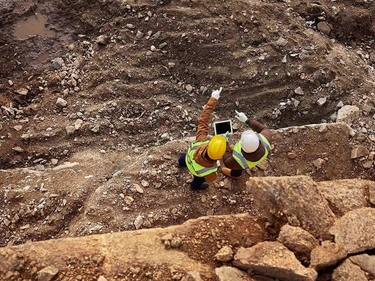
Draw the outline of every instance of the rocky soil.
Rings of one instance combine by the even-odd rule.
[[[374,6],[372,1],[219,1],[77,1],[61,0],[52,2],[0,1],[0,103],[1,109],[0,134],[0,251],[9,258],[0,264],[0,273],[10,280],[140,280],[233,280],[238,273],[241,278],[270,278],[284,280],[354,280],[347,272],[357,272],[358,280],[372,280],[375,273],[362,264],[372,262],[374,246],[372,225],[375,140]],[[177,160],[195,134],[198,115],[213,89],[224,87],[212,121],[232,119],[235,131],[228,141],[234,144],[245,127],[233,118],[235,109],[270,126],[273,132],[273,150],[268,160],[236,181],[220,176],[206,191],[194,192],[189,189],[190,173],[177,167]],[[113,234],[129,249],[142,243],[130,239],[144,232],[153,242],[143,249],[152,249],[149,256],[139,249],[123,255],[107,254],[114,250],[95,242],[99,239],[110,245]],[[297,234],[287,232],[289,226],[307,235],[311,245],[303,250],[287,240]],[[153,253],[166,251],[168,257],[173,237],[178,237],[176,258],[155,260]],[[358,230],[359,242],[350,248],[342,233]],[[185,223],[204,216],[218,224],[216,232],[196,221]],[[70,242],[92,245],[93,252],[70,250]],[[76,266],[67,259],[58,261],[56,251],[65,252],[81,264]],[[224,261],[214,258],[219,249],[233,250]],[[220,266],[229,266],[229,279],[215,273]],[[275,256],[275,250],[283,258],[276,264],[265,258]],[[323,251],[330,261],[320,261],[315,251]],[[263,253],[263,260],[252,258],[251,251]],[[202,243],[207,235],[214,237],[213,244]],[[39,271],[48,266],[49,274],[47,278]],[[122,273],[114,266],[117,262],[126,268]],[[184,268],[178,261],[185,261],[186,255],[189,259]],[[176,234],[180,228],[189,233]],[[172,238],[160,239],[171,232]]]

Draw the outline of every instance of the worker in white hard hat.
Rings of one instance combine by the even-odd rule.
[[[250,129],[243,132],[239,141],[233,146],[228,146],[223,157],[223,162],[225,166],[221,170],[225,176],[233,178],[239,178],[244,170],[248,168],[251,169],[266,159],[271,151],[271,144],[272,139],[271,132],[268,127],[255,120],[249,118],[242,112],[235,111],[236,113],[236,118],[240,121],[248,125]]]
[[[208,138],[209,126],[211,115],[217,104],[222,88],[213,91],[209,100],[205,106],[203,111],[198,119],[198,128],[195,141],[191,143],[186,154],[183,154],[178,161],[179,165],[183,167],[187,167],[194,177],[194,178],[190,185],[191,189],[196,190],[205,189],[209,186],[207,182],[211,182],[215,180],[217,176],[217,172],[218,168],[217,161],[221,159],[225,153],[227,140],[225,137],[218,135],[213,136],[211,139]]]

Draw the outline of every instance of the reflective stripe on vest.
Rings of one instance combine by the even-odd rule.
[[[200,145],[209,143],[209,139],[207,141],[191,143],[187,152],[185,159],[186,164],[190,172],[194,175],[199,177],[203,177],[212,173],[216,172],[218,168],[216,163],[216,161],[214,166],[209,167],[205,167],[198,164],[194,159],[194,155],[195,151]]]
[[[263,156],[258,161],[254,162],[252,162],[248,160],[246,160],[242,153],[241,148],[241,142],[239,141],[236,143],[233,152],[233,157],[237,162],[243,169],[250,168],[250,169],[254,167],[263,161],[268,155],[270,151],[270,145],[268,141],[263,135],[256,133],[259,139],[262,143],[265,149],[265,152]]]

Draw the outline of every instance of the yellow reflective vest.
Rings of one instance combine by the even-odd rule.
[[[250,169],[254,167],[260,163],[265,159],[266,159],[268,155],[270,152],[270,144],[266,138],[263,135],[256,133],[259,139],[262,143],[265,149],[265,152],[263,156],[258,161],[254,162],[252,162],[248,160],[243,156],[241,146],[241,142],[239,141],[235,144],[232,156],[243,169],[249,168]]]
[[[206,141],[199,142],[195,142],[191,143],[188,149],[185,159],[186,164],[190,172],[194,175],[200,177],[204,177],[208,175],[217,171],[218,167],[216,162],[214,166],[210,167],[205,167],[198,164],[194,159],[194,155],[196,148],[203,144],[208,144],[210,140],[206,140]]]

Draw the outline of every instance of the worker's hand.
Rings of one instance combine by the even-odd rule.
[[[240,112],[239,112],[236,110],[235,109],[236,115],[235,117],[240,121],[245,123],[248,118],[247,117],[244,113]]]
[[[211,95],[211,97],[212,97],[218,100],[220,96],[221,90],[222,92],[222,88],[221,86],[219,90],[214,90]]]
[[[229,131],[227,131],[224,135],[224,136],[228,142],[229,135]]]

